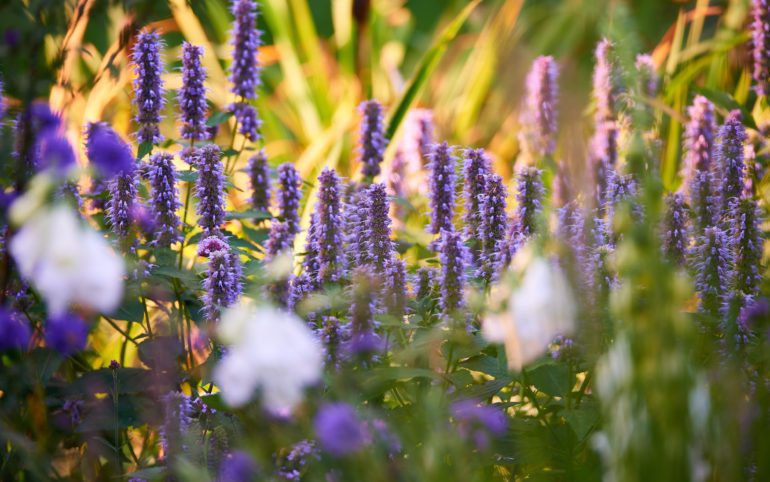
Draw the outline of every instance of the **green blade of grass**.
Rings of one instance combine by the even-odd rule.
[[[456,36],[470,14],[482,0],[475,0],[470,3],[447,25],[431,47],[422,57],[413,76],[409,81],[400,99],[395,106],[387,124],[386,135],[389,140],[393,138],[407,113],[446,51],[449,44]]]

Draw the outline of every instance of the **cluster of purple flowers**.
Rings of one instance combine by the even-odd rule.
[[[257,98],[257,89],[260,85],[260,69],[257,55],[260,45],[261,32],[257,28],[257,4],[251,0],[235,0],[231,7],[234,20],[232,34],[233,59],[229,79],[232,84],[231,91],[240,99],[230,107],[240,126],[240,132],[251,140],[258,140],[260,136],[259,132],[261,124],[256,108],[248,102]]]
[[[136,76],[134,80],[134,97],[133,102],[136,108],[135,121],[139,128],[136,134],[137,142],[142,143],[159,144],[163,139],[160,133],[159,124],[162,119],[161,112],[165,104],[164,90],[162,77],[164,70],[161,57],[161,51],[164,45],[158,33],[151,31],[138,33],[132,53],[132,60]]]

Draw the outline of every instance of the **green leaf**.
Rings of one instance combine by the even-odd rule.
[[[234,114],[231,112],[217,112],[209,117],[206,122],[206,126],[212,127],[217,126],[227,121]]]
[[[114,317],[115,319],[133,322],[142,322],[144,315],[144,305],[139,300],[134,297],[132,297],[125,300],[120,307]]]
[[[527,373],[527,379],[532,384],[540,391],[552,396],[564,397],[571,388],[569,377],[569,372],[567,367],[553,362],[551,362],[538,366]]]
[[[178,178],[180,181],[192,183],[196,181],[198,178],[198,172],[190,170],[186,171],[183,171],[179,173],[178,174]]]
[[[426,51],[419,63],[413,76],[409,81],[388,122],[386,133],[388,140],[393,138],[411,106],[416,100],[419,94],[446,51],[449,44],[456,36],[470,14],[481,1],[475,0],[465,7],[445,28],[428,51]]]
[[[137,155],[138,159],[142,159],[153,151],[153,144],[150,142],[144,142],[139,145]]]
[[[599,416],[596,409],[590,406],[586,406],[575,410],[566,411],[563,415],[565,419],[575,433],[576,437],[580,441],[584,440],[598,422]]]
[[[268,211],[251,210],[238,212],[232,211],[226,212],[225,216],[227,220],[238,219],[245,219],[264,220],[271,219],[272,215]]]

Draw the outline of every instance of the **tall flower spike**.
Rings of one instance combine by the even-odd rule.
[[[432,111],[422,108],[416,121],[419,129],[418,144],[420,154],[425,163],[429,162],[433,144],[434,144],[434,130],[433,115]]]
[[[352,355],[367,356],[379,351],[381,347],[381,339],[374,331],[374,295],[378,290],[376,279],[369,266],[358,266],[351,273],[352,302],[350,306],[349,318],[351,323],[351,337],[347,351]]]
[[[720,129],[716,148],[715,157],[719,168],[717,172],[721,173],[721,206],[722,212],[727,213],[732,203],[737,202],[743,192],[744,184],[744,145],[747,139],[746,132],[741,120],[741,114],[739,110],[734,110],[728,114],[723,125]]]
[[[752,16],[753,16],[751,27],[752,32],[753,67],[752,72],[757,94],[764,96],[770,95],[770,9],[768,5],[768,0],[753,0]]]
[[[351,183],[347,185],[346,194],[346,199],[344,211],[344,233],[348,266],[354,266],[369,263],[367,222],[369,209],[368,204],[369,200],[366,191],[355,184]]]
[[[233,304],[235,300],[240,293],[235,291],[236,282],[230,253],[230,249],[226,241],[217,236],[210,236],[202,240],[198,248],[199,255],[209,258],[209,265],[206,276],[203,282],[204,293],[203,300],[205,317],[208,322],[215,323],[219,321],[220,310]]]
[[[184,41],[182,48],[183,55],[182,74],[182,86],[179,90],[178,97],[182,123],[181,134],[183,138],[195,141],[208,139],[209,133],[206,123],[206,116],[207,108],[205,83],[206,71],[201,62],[204,47],[196,46]]]
[[[276,221],[271,224],[268,239],[265,246],[266,254],[265,259],[268,263],[272,261],[282,254],[286,254],[291,255],[293,250],[293,242],[294,236],[291,234],[287,224],[281,221]],[[287,280],[275,280],[269,288],[274,301],[283,306],[288,306],[289,284]]]
[[[220,158],[221,153],[219,147],[213,144],[208,144],[196,150],[195,161],[199,174],[196,184],[196,194],[198,198],[197,210],[199,226],[203,229],[204,237],[219,235],[221,227],[225,220],[225,181],[223,171],[223,165]]]
[[[763,248],[763,234],[760,227],[761,217],[761,212],[755,200],[744,198],[737,202],[733,209],[732,217],[733,223],[731,234],[735,265],[734,278],[732,285],[733,290],[748,296],[754,296],[758,294],[761,277],[759,269],[761,264]]]
[[[670,261],[681,267],[685,265],[689,236],[687,226],[687,212],[684,201],[684,196],[680,193],[673,193],[666,196],[665,202],[666,208],[663,224],[663,233],[662,246],[664,254]]]
[[[390,228],[391,221],[389,215],[390,204],[384,184],[378,183],[370,186],[367,190],[366,194],[368,198],[367,206],[366,235],[368,258],[374,266],[374,270],[376,274],[380,274],[384,272],[386,264],[393,254],[393,243],[390,237],[391,233]]]
[[[650,98],[655,98],[658,92],[659,80],[653,60],[652,56],[648,54],[640,54],[636,56],[635,65],[638,75],[639,93]]]
[[[496,174],[491,174],[487,176],[485,193],[482,198],[483,202],[481,207],[482,217],[482,224],[480,229],[481,251],[480,259],[481,263],[476,274],[487,282],[495,281],[504,260],[505,246],[505,238],[507,231],[507,222],[506,205],[507,191],[504,185],[502,177]]]
[[[470,149],[465,152],[463,169],[465,206],[465,237],[471,244],[471,252],[475,266],[478,266],[482,248],[481,243],[481,227],[484,215],[482,208],[483,197],[485,193],[487,176],[491,171],[491,162],[483,149]]]
[[[363,166],[362,174],[367,178],[373,178],[380,174],[380,168],[387,143],[385,136],[383,118],[383,107],[375,100],[369,100],[363,102],[359,107],[362,117],[360,129],[360,159]]]
[[[459,310],[465,306],[464,293],[466,281],[465,270],[467,262],[468,254],[460,233],[444,230],[441,234],[440,253],[441,268],[440,287],[440,306],[443,314],[448,317],[453,317]]]
[[[271,194],[271,188],[267,158],[264,149],[249,159],[247,169],[252,191],[251,202],[251,206],[254,210],[261,211],[268,211],[270,206]]]
[[[603,39],[597,46],[595,53],[596,62],[593,75],[593,95],[595,106],[594,122],[595,128],[594,134],[590,141],[590,151],[588,156],[595,192],[596,205],[603,206],[606,201],[606,186],[609,173],[614,168],[617,161],[618,145],[617,103],[619,96],[618,79],[619,75],[615,59],[614,46],[609,40]]]
[[[126,249],[130,240],[132,221],[132,215],[137,195],[137,180],[134,170],[130,172],[119,175],[110,181],[109,186],[109,199],[107,203],[107,218],[115,235],[123,248]]]
[[[536,231],[537,220],[542,210],[542,202],[544,195],[544,189],[541,177],[541,170],[528,165],[520,170],[517,180],[517,190],[516,197],[517,205],[514,219],[510,229],[508,262],[520,248]]]
[[[136,166],[136,161],[129,144],[124,141],[111,127],[104,123],[90,123],[87,128],[86,153],[90,163],[96,168],[96,176],[109,180],[118,175],[133,172]]]
[[[257,95],[256,90],[260,85],[260,67],[258,61],[258,52],[260,45],[261,32],[257,28],[257,3],[251,0],[234,0],[231,7],[231,11],[234,17],[233,29],[231,34],[232,54],[233,60],[230,69],[229,79],[232,85],[231,90],[235,95],[245,99],[255,99]]]
[[[685,128],[684,141],[685,154],[683,164],[683,184],[686,199],[692,204],[693,187],[696,171],[710,171],[712,167],[711,157],[716,129],[714,117],[714,105],[707,99],[700,95],[695,97],[692,106],[688,107],[689,120]]]
[[[430,201],[431,217],[430,232],[435,235],[439,235],[444,231],[450,232],[454,230],[452,222],[455,204],[455,166],[456,160],[452,153],[452,147],[444,142],[433,146],[430,156],[429,168],[431,169],[430,186]],[[438,245],[434,240],[433,247]]]
[[[280,218],[286,222],[290,232],[295,236],[299,231],[299,216],[298,211],[301,194],[300,188],[301,184],[301,180],[297,171],[291,163],[283,163],[278,168],[278,174],[279,188],[277,192],[277,197],[279,213]]]
[[[521,128],[519,135],[519,141],[528,162],[533,163],[547,157],[552,157],[555,149],[555,139],[557,127],[558,73],[558,67],[551,56],[540,56],[534,61],[531,69],[526,79],[526,91],[519,119]]]
[[[342,275],[345,263],[343,251],[341,204],[340,195],[340,181],[335,171],[326,167],[318,177],[320,187],[317,211],[318,216],[317,235],[319,262],[318,280],[320,284],[338,281]]]
[[[385,306],[389,314],[395,318],[400,319],[406,313],[407,295],[407,288],[406,265],[405,261],[394,256],[387,261],[385,268]]]
[[[693,262],[695,270],[695,280],[696,290],[700,298],[700,310],[714,316],[718,315],[723,304],[728,284],[731,277],[732,258],[730,242],[725,232],[719,226],[707,227],[702,235],[697,241],[693,253]]]
[[[229,109],[237,120],[239,125],[239,132],[251,141],[255,141],[259,140],[261,136],[260,133],[262,122],[256,108],[250,104],[245,102],[238,102],[230,105]],[[213,138],[215,134],[209,136]]]
[[[177,212],[181,205],[178,199],[178,194],[176,185],[177,175],[173,162],[173,157],[170,153],[160,152],[150,156],[148,171],[151,189],[151,204],[156,223],[154,244],[161,246],[167,246],[181,240],[180,221]]]
[[[318,285],[319,261],[318,225],[318,213],[314,212],[311,216],[310,223],[306,238],[303,262],[303,274],[307,275],[312,283],[312,290],[317,289]]]
[[[136,108],[135,123],[139,126],[136,134],[138,143],[159,144],[163,139],[160,133],[159,124],[162,118],[161,111],[165,104],[163,82],[162,78],[164,71],[161,54],[164,45],[158,32],[146,31],[138,34],[132,53],[132,60],[136,77],[133,82],[134,94],[133,102]]]

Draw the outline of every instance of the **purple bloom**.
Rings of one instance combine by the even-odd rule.
[[[435,282],[438,277],[437,269],[435,267],[427,266],[423,266],[418,269],[416,277],[416,283],[415,298],[418,300],[422,300],[432,295]]]
[[[434,140],[434,125],[432,111],[423,109],[419,111],[419,115],[416,120],[419,129],[418,146],[421,157],[426,162],[430,161],[430,156],[433,150]]]
[[[280,466],[277,471],[277,475],[282,479],[290,481],[300,481],[304,472],[304,470],[308,462],[313,459],[318,460],[320,457],[319,450],[313,441],[307,440],[303,440],[294,445],[285,457],[280,460]]]
[[[382,162],[385,149],[387,146],[387,140],[385,137],[383,119],[383,107],[375,100],[369,100],[362,103],[359,107],[362,116],[362,120],[360,128],[360,160],[363,165],[362,174],[367,178],[373,178],[380,174],[380,165]]]
[[[258,466],[252,457],[244,451],[235,451],[226,455],[220,463],[220,469],[217,481],[222,482],[250,482],[257,479],[258,473]]]
[[[260,131],[262,124],[262,120],[260,119],[256,108],[250,104],[243,102],[234,103],[229,106],[230,111],[233,113],[239,124],[239,132],[250,140],[255,141],[260,139]]]
[[[435,235],[440,234],[444,231],[449,232],[454,230],[452,222],[455,204],[455,166],[456,160],[452,153],[452,148],[444,141],[443,143],[434,145],[430,154],[429,168],[431,169],[430,188],[430,201],[431,217],[430,232]],[[433,246],[438,245],[435,241]]]
[[[739,110],[734,110],[729,113],[719,131],[718,141],[715,147],[715,157],[718,168],[717,172],[721,175],[721,210],[727,214],[732,203],[737,202],[743,192],[744,184],[743,178],[744,174],[744,144],[747,139],[746,132],[741,120],[741,114]]]
[[[730,234],[732,247],[734,251],[734,275],[733,288],[736,292],[751,296],[757,295],[762,277],[759,270],[762,261],[763,245],[763,233],[760,227],[761,213],[756,201],[744,198],[737,202],[732,211],[732,226]]]
[[[562,241],[565,245],[570,261],[573,265],[578,281],[577,285],[580,287],[588,287],[593,280],[593,263],[588,249],[586,233],[586,222],[584,213],[577,201],[573,200],[558,210],[558,219],[557,232]]]
[[[111,179],[118,175],[132,173],[135,169],[136,163],[130,146],[120,138],[117,133],[104,123],[93,123],[88,126],[86,150],[90,163],[95,166],[100,176],[106,179]]]
[[[4,91],[4,85],[1,77],[0,80],[0,127],[5,123],[3,121],[7,113],[7,104],[5,100]]]
[[[557,125],[557,110],[558,88],[557,82],[558,68],[552,57],[548,56],[540,56],[534,61],[531,69],[526,79],[526,92],[519,119],[521,129],[519,133],[519,141],[523,151],[530,160],[535,162],[546,157],[552,157],[556,146],[555,140]]]
[[[407,286],[406,265],[405,261],[394,256],[386,262],[385,267],[384,279],[385,305],[389,315],[397,319],[401,319],[406,312],[407,298]]]
[[[334,170],[325,167],[318,179],[320,187],[317,210],[317,233],[316,238],[317,242],[319,263],[318,282],[322,284],[338,281],[342,275],[345,263],[343,252],[341,205],[339,187],[340,181]]]
[[[263,149],[249,159],[247,169],[252,190],[251,205],[254,210],[263,211],[268,211],[270,206],[271,192],[269,169],[266,153]]]
[[[278,168],[279,188],[277,192],[277,198],[280,218],[287,224],[292,235],[296,235],[299,231],[299,218],[298,211],[301,194],[300,188],[301,180],[298,173],[292,164],[288,163],[283,163]]]
[[[293,248],[293,238],[285,222],[275,221],[271,225],[267,241],[265,245],[266,253],[265,259],[268,263],[273,260],[282,253],[287,253],[291,255]],[[283,306],[287,306],[289,293],[289,285],[287,280],[276,280],[270,285],[269,290],[275,302]]]
[[[314,429],[322,449],[335,457],[342,457],[359,451],[370,443],[370,436],[364,424],[358,417],[353,407],[346,403],[339,402],[323,404],[314,418]]]
[[[129,237],[133,219],[134,205],[137,199],[137,179],[134,171],[127,173],[118,175],[109,182],[109,189],[110,195],[107,205],[107,218],[115,235],[122,244],[128,243],[131,241]]]
[[[453,317],[465,305],[464,298],[464,292],[466,281],[465,269],[468,261],[468,252],[459,233],[445,231],[441,232],[440,254],[441,268],[440,287],[440,306],[443,314],[448,317]]]
[[[651,55],[647,54],[640,54],[636,56],[635,65],[638,75],[639,93],[649,98],[656,98],[658,91],[659,80],[654,63]]]
[[[341,356],[340,350],[344,344],[349,342],[350,338],[350,323],[343,323],[340,319],[335,316],[325,316],[321,318],[319,326],[315,330],[316,334],[323,344],[328,364],[332,366],[337,366]]]
[[[220,158],[221,154],[220,148],[212,143],[196,150],[196,159],[195,163],[199,173],[195,189],[198,198],[197,211],[199,217],[198,224],[203,230],[204,237],[220,234],[221,225],[225,222],[225,182],[223,170],[224,168]]]
[[[756,90],[759,95],[766,96],[770,93],[770,60],[769,56],[770,42],[770,11],[767,0],[753,0],[753,5],[752,14],[753,18],[751,26],[752,34],[753,66],[752,72]]]
[[[168,153],[159,152],[151,156],[149,160],[148,171],[151,190],[151,205],[154,218],[156,222],[155,236],[153,242],[160,246],[167,246],[181,240],[180,221],[177,212],[181,205],[178,199],[178,193],[176,185],[177,179],[176,169],[173,162],[173,156]]]
[[[31,335],[30,327],[27,321],[23,320],[19,314],[4,307],[0,307],[0,352],[11,350],[25,350],[29,343]]]
[[[160,443],[167,460],[179,455],[185,451],[186,447],[183,441],[187,431],[192,423],[191,412],[192,414],[192,406],[190,397],[180,392],[169,392],[161,397],[161,403],[163,411],[163,420],[160,429]]]
[[[56,351],[63,356],[68,356],[76,352],[84,350],[86,346],[89,329],[88,325],[80,316],[71,313],[51,318],[47,322],[45,332],[45,340],[48,347]]]
[[[472,247],[471,252],[475,264],[478,265],[481,248],[481,228],[485,213],[481,210],[486,188],[487,177],[491,170],[491,162],[483,149],[469,149],[465,151],[463,172],[465,204],[465,239],[470,242]]]
[[[365,264],[369,262],[369,245],[367,224],[369,216],[369,197],[366,190],[355,184],[349,183],[346,192],[346,198],[344,213],[344,226],[347,260],[349,266],[353,266]]]
[[[694,204],[693,197],[697,196],[698,186],[694,186],[697,172],[709,172],[712,168],[711,158],[716,128],[714,117],[714,106],[709,100],[702,96],[696,96],[692,105],[688,109],[689,120],[685,128],[684,141],[685,155],[683,165],[683,187],[685,191],[685,195],[691,206]]]
[[[744,345],[748,344],[750,338],[760,327],[761,322],[766,322],[770,317],[770,304],[766,298],[759,298],[757,299],[748,299],[741,310],[737,320],[736,340],[740,345]]]
[[[306,239],[305,250],[303,262],[303,273],[308,275],[313,285],[312,290],[317,290],[319,269],[320,269],[318,235],[318,213],[314,212],[311,216],[310,223]]]
[[[178,97],[182,123],[181,134],[183,138],[195,141],[208,139],[209,134],[206,124],[206,115],[207,109],[205,81],[207,72],[200,62],[203,54],[203,48],[184,41],[182,48],[182,86],[179,90]]]
[[[595,52],[596,63],[594,68],[593,77],[593,95],[596,109],[595,114],[595,122],[597,125],[603,122],[609,121],[613,122],[617,120],[618,100],[620,95],[619,80],[620,75],[615,57],[615,46],[606,38],[600,41],[597,46]]]
[[[132,60],[136,77],[133,82],[134,92],[133,102],[137,110],[134,120],[139,127],[136,135],[139,143],[159,144],[163,139],[160,133],[159,126],[161,119],[161,112],[165,103],[162,75],[164,70],[160,52],[164,46],[158,33],[150,31],[138,33],[132,53]]]
[[[724,231],[719,226],[707,227],[703,235],[697,239],[693,252],[693,263],[695,270],[695,280],[696,290],[700,298],[700,309],[704,312],[716,316],[720,312],[731,277],[732,257],[730,241]]]
[[[202,240],[199,246],[199,254],[205,253],[209,260],[209,267],[203,285],[205,293],[203,297],[204,311],[207,321],[213,323],[218,322],[221,308],[230,306],[236,301],[240,291],[240,283],[233,256],[227,243],[217,236],[211,236]]]
[[[506,207],[507,192],[501,176],[493,173],[487,176],[485,193],[483,193],[481,209],[480,244],[481,251],[480,258],[480,264],[476,274],[487,282],[495,281],[505,257],[506,247],[507,220]]]
[[[665,196],[666,210],[663,223],[663,238],[662,243],[663,251],[667,258],[678,266],[684,266],[685,262],[689,236],[687,225],[687,213],[684,202],[684,196],[680,193],[673,193]]]
[[[542,211],[542,200],[544,196],[544,189],[541,177],[542,171],[532,166],[521,168],[517,178],[517,191],[516,195],[517,207],[509,235],[509,247],[506,262],[509,262],[524,244],[536,231],[538,219]]]
[[[349,315],[351,327],[351,336],[346,351],[352,355],[358,355],[367,356],[379,351],[383,348],[381,339],[374,331],[374,293],[379,290],[370,266],[358,266],[351,272],[351,280],[352,302],[350,306]]]
[[[40,136],[37,140],[37,168],[50,170],[60,176],[64,176],[76,164],[75,153],[68,139],[54,131],[50,131]]]
[[[316,290],[316,284],[311,275],[306,272],[302,272],[300,275],[292,277],[290,284],[287,305],[290,309],[296,310],[299,304],[311,293]]]
[[[386,263],[391,259],[393,251],[393,243],[390,237],[391,233],[390,228],[391,221],[389,215],[389,202],[384,184],[383,183],[373,184],[366,190],[366,195],[368,199],[367,206],[367,216],[365,230],[365,238],[367,245],[368,259],[374,266],[375,273],[379,274],[384,271]]]
[[[251,0],[234,0],[230,8],[234,18],[233,28],[231,33],[232,55],[233,60],[230,69],[229,81],[232,83],[231,90],[235,95],[245,99],[253,99],[257,97],[256,90],[260,85],[260,68],[258,60],[258,51],[260,47],[261,32],[257,28],[257,3]]]
[[[474,443],[479,450],[484,450],[488,449],[491,443],[490,436],[499,437],[505,434],[507,429],[507,419],[504,413],[499,409],[495,407],[487,405],[481,405],[473,400],[463,400],[452,403],[451,410],[451,414],[455,421],[458,431],[463,438]]]

